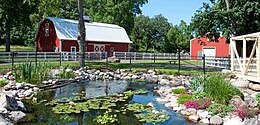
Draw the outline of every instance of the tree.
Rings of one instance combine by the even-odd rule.
[[[85,64],[85,53],[86,49],[84,48],[86,48],[85,37],[85,25],[83,17],[83,0],[78,0],[78,8],[79,16],[78,31],[79,32],[78,37],[79,50],[79,56],[80,54],[79,59],[80,67],[84,68]]]
[[[236,36],[260,31],[260,18],[258,18],[260,15],[260,5],[258,1],[259,0],[241,0],[237,1],[223,0],[211,0],[212,4],[211,6],[208,4],[204,4],[202,8],[196,12],[193,18],[192,19],[192,28],[198,37],[199,36],[205,35],[206,33],[210,32],[214,35],[215,39],[221,34],[229,38],[230,37],[234,35]]]

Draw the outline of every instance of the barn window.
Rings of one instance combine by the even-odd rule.
[[[45,23],[45,36],[49,36],[49,23]]]

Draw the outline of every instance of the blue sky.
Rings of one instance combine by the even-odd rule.
[[[203,2],[209,3],[209,0],[148,0],[148,3],[144,5],[141,9],[142,9],[142,14],[145,15],[152,17],[155,15],[161,14],[168,19],[168,21],[172,23],[174,25],[179,24],[181,20],[183,20],[188,23],[190,23],[192,17],[196,11],[197,10],[201,7],[202,7]]]

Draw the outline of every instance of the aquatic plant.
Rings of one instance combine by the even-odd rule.
[[[49,70],[47,67],[46,63],[37,63],[27,62],[25,63],[19,64],[19,65],[15,67],[15,80],[18,82],[26,82],[34,84],[39,84],[43,82],[41,81],[47,80],[48,76]]]
[[[60,79],[69,79],[75,77],[75,73],[74,75],[73,70],[67,67],[60,67],[60,70],[59,75],[58,73]]]
[[[97,116],[94,120],[95,121],[101,124],[107,124],[105,125],[110,124],[117,122],[117,117],[116,119],[117,115],[116,114],[110,115],[109,115],[107,111],[102,115]]]
[[[137,113],[143,112],[152,111],[153,108],[150,106],[142,104],[136,103],[132,104],[127,104],[126,107],[127,110]]]
[[[147,112],[149,113],[145,113],[135,114],[135,115],[140,122],[144,122],[148,123],[157,124],[161,122],[165,121],[171,117],[165,113],[161,112],[156,113],[154,112]]]

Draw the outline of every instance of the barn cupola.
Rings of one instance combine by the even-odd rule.
[[[85,13],[83,17],[84,21],[85,22],[89,22],[87,23],[91,22],[90,16],[86,13]]]

